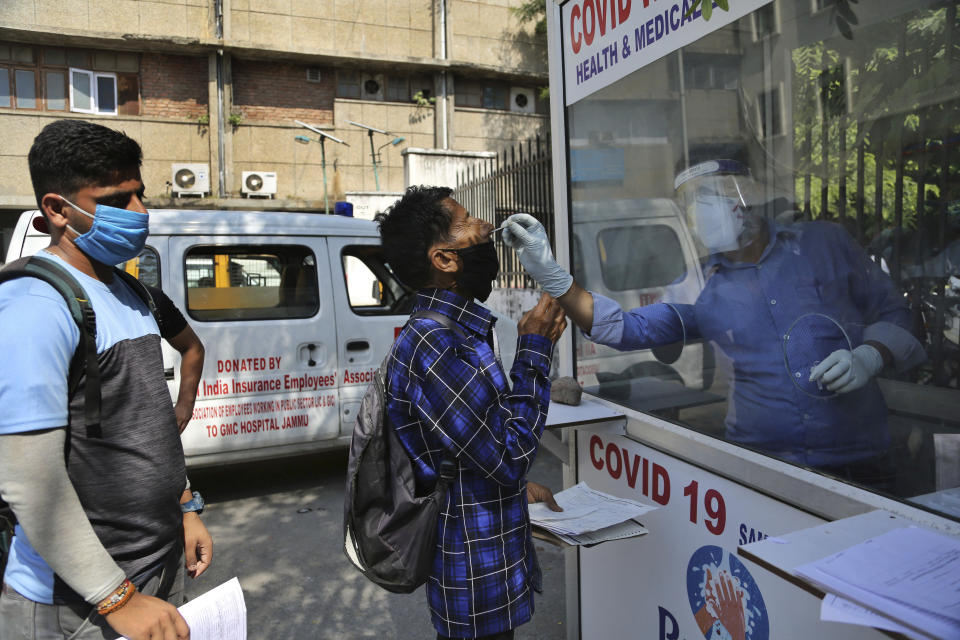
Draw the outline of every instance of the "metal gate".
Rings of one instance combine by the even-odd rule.
[[[543,141],[539,136],[505,150],[494,158],[458,174],[454,198],[472,214],[499,227],[513,213],[527,213],[538,219],[544,226],[556,253],[553,217],[553,198],[550,139]],[[523,270],[513,250],[500,242],[497,248],[502,269],[494,286],[503,288],[537,288],[536,282]]]

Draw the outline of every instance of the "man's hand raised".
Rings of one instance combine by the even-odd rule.
[[[544,336],[553,342],[557,341],[566,327],[566,320],[564,311],[557,301],[546,293],[543,293],[536,306],[524,314],[518,324],[518,335],[533,334]]]

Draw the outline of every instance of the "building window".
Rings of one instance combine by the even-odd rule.
[[[16,98],[16,108],[21,109],[38,109],[36,85],[36,72],[33,70],[15,69],[14,74],[14,94]]]
[[[464,80],[459,80],[455,86],[455,106],[472,107],[481,107],[481,97],[482,88],[479,82]]]
[[[340,98],[407,103],[430,99],[434,94],[432,77],[418,74],[411,75],[340,71],[337,75],[337,97]]]
[[[759,40],[763,38],[774,34],[778,32],[776,17],[776,2],[772,2],[759,8],[752,15],[752,20],[754,31],[754,39]]]
[[[410,77],[410,91],[409,100],[413,102],[418,102],[416,97],[419,93],[419,98],[423,100],[428,100],[434,96],[434,82],[432,77],[428,75],[415,75]]]
[[[499,109],[504,110],[509,108],[509,88],[505,85],[497,83],[495,84],[489,84],[483,87],[483,102],[482,107],[490,109]]]
[[[400,77],[394,76],[388,76],[386,79],[385,100],[393,102],[408,102],[410,99],[410,90],[409,79],[405,76]]]
[[[66,110],[67,106],[67,102],[65,84],[65,74],[61,71],[48,71],[44,73],[45,78],[46,106],[47,110]]]
[[[53,47],[35,47],[0,43],[0,108],[61,111],[107,115],[139,115],[139,56],[133,53],[75,50]]]
[[[337,97],[344,98],[359,99],[360,95],[360,86],[359,75],[355,72],[337,72]]]
[[[0,67],[0,107],[11,107],[11,100],[12,96],[9,70],[5,67]]]
[[[455,102],[456,106],[485,108],[489,109],[506,110],[510,109],[510,87],[507,83],[490,80],[474,80],[458,79],[456,86]]]
[[[684,80],[686,89],[721,90],[734,90],[738,89],[740,57],[733,55],[693,53],[684,54]]]
[[[117,115],[117,79],[115,74],[109,73],[102,73],[70,68],[70,89],[71,111],[83,113],[95,113],[111,115]]]

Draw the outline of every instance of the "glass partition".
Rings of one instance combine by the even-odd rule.
[[[635,409],[665,417],[689,428],[960,518],[960,25],[955,1],[879,0],[867,3],[776,0],[567,107],[571,226],[575,279],[594,294],[594,324],[588,337],[577,335],[577,374],[587,389]]]

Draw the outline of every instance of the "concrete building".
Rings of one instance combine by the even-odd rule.
[[[0,19],[0,228],[6,237],[19,211],[35,206],[25,158],[32,140],[45,124],[59,118],[86,118],[125,131],[143,144],[144,174],[150,206],[229,207],[294,210],[324,210],[324,164],[329,205],[349,192],[400,192],[405,186],[403,149],[451,150],[459,163],[475,152],[496,150],[547,130],[548,101],[540,99],[538,88],[546,85],[545,40],[510,13],[519,0],[69,0],[3,0]],[[317,144],[318,134],[295,123],[298,119],[348,144]],[[370,134],[350,121],[387,131]]]

